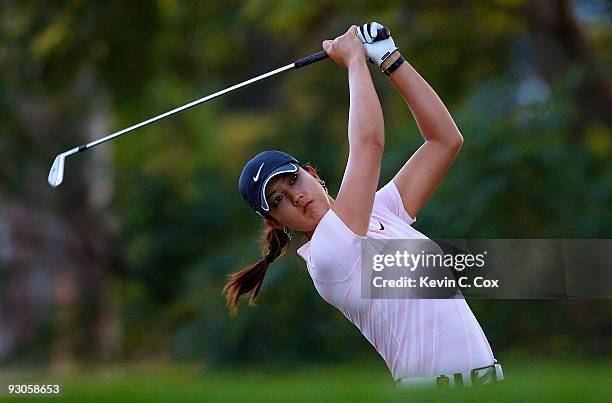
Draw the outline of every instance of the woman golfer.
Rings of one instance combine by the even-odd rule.
[[[264,151],[246,163],[239,180],[239,189],[246,203],[265,219],[266,228],[262,240],[263,257],[260,261],[232,274],[224,289],[230,309],[235,313],[241,296],[249,297],[252,305],[256,300],[269,265],[286,251],[292,238],[291,231],[303,233],[309,240],[296,251],[306,262],[308,271],[320,296],[339,310],[358,328],[384,359],[398,385],[445,385],[468,386],[502,379],[501,367],[497,364],[485,335],[464,299],[367,299],[361,297],[361,239],[428,239],[412,226],[418,213],[441,181],[463,143],[463,138],[446,108],[432,88],[399,53],[392,38],[376,41],[381,24],[371,23],[359,27],[353,26],[342,36],[323,42],[323,48],[336,63],[348,70],[350,101],[348,129],[349,155],[339,192],[333,199],[313,167],[301,164],[290,155],[279,151]],[[414,117],[425,141],[388,184],[377,191],[384,146],[384,127],[382,111],[366,62],[366,57],[378,64],[403,97]]]

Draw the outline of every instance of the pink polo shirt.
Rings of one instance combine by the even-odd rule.
[[[490,346],[479,324],[464,299],[366,299],[361,297],[361,237],[353,233],[331,208],[323,217],[314,232],[311,240],[298,249],[298,254],[306,261],[308,270],[316,289],[323,299],[341,311],[361,332],[384,359],[394,379],[431,376],[461,372],[492,364],[494,360]],[[377,192],[367,235],[371,239],[428,239],[410,225],[416,221],[406,211],[395,183],[391,181]]]

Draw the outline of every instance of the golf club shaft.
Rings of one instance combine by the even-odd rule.
[[[79,146],[65,152],[65,156],[71,155],[75,153],[83,151],[136,129],[147,125],[161,119],[190,108],[230,92],[279,73],[294,68],[300,68],[325,59],[329,57],[325,51],[320,51],[305,57],[285,66],[222,90],[154,117],[134,125],[111,134],[107,136],[89,143]],[[375,41],[383,40],[390,37],[389,29],[385,27],[378,31]]]
[[[222,90],[207,96],[149,119],[124,129],[113,133],[92,142],[80,145],[57,155],[54,160],[48,176],[48,182],[51,186],[56,187],[62,183],[64,175],[65,158],[69,156],[81,152],[134,130],[174,114],[205,102],[240,88],[287,70],[294,68],[300,68],[325,59],[329,57],[325,50],[320,52],[307,56],[285,66]],[[388,29],[384,28],[378,30],[375,41],[386,39],[390,37],[390,33]]]
[[[294,68],[300,68],[329,57],[324,51],[320,52],[307,56],[292,63],[248,80],[212,94],[176,108],[134,125],[111,134],[105,137],[80,146],[68,151],[69,154],[80,152],[97,145],[115,138],[121,135],[182,111],[190,108],[225,94],[253,83],[275,75],[284,71]]]

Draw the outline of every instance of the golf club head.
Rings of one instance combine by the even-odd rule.
[[[62,183],[64,172],[65,154],[62,153],[57,156],[54,161],[48,176],[48,183],[53,187],[57,187]]]

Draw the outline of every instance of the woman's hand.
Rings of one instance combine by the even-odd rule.
[[[332,40],[325,40],[322,45],[323,49],[329,56],[333,60],[338,64],[348,69],[353,63],[364,63],[366,59],[365,49],[361,41],[356,34],[356,26],[352,25],[347,31],[346,33]]]
[[[376,22],[361,25],[356,31],[357,36],[363,44],[367,55],[370,61],[382,67],[383,62],[397,50],[399,50],[396,46],[387,28],[386,32],[389,35],[384,39],[379,37],[379,33],[386,29],[384,26]]]

